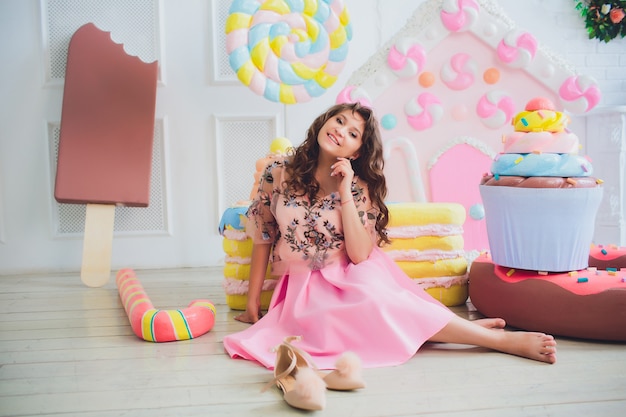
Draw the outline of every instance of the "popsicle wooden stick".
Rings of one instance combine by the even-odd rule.
[[[100,287],[106,284],[110,278],[111,270],[111,258],[115,211],[115,205],[99,204],[87,204],[86,209],[85,227],[83,247],[83,253],[81,271],[81,279],[84,284],[90,287]]]

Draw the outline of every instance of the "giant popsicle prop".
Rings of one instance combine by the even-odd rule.
[[[61,203],[87,204],[81,273],[81,279],[87,286],[96,287],[106,284],[110,277],[114,214],[116,205],[147,207],[149,200],[158,62],[146,63],[124,51],[123,46],[112,41],[110,34],[89,23],[79,28],[70,40],[66,69],[55,190],[55,199]]]

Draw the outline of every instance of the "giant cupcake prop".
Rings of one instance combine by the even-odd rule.
[[[485,209],[485,215],[491,255],[494,263],[506,267],[538,271],[553,272],[579,270],[587,267],[594,228],[595,217],[602,197],[601,181],[591,177],[593,169],[589,159],[578,155],[579,145],[578,137],[566,129],[570,118],[555,110],[552,101],[542,98],[537,98],[528,102],[524,111],[513,118],[514,133],[503,136],[504,152],[497,155],[491,167],[492,175],[487,175],[481,180],[480,190]]]

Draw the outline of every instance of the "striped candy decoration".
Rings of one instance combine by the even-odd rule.
[[[192,339],[202,335],[211,330],[214,326],[216,310],[213,304],[207,300],[195,300],[190,303],[187,308],[180,310],[165,310],[155,309],[135,273],[132,269],[121,269],[116,276],[116,282],[121,300],[128,317],[134,333],[143,340],[154,342],[163,342]]]

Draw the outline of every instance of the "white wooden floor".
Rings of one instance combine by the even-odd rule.
[[[215,326],[210,332],[194,340],[166,343],[150,343],[137,338],[132,332],[112,279],[105,287],[94,289],[83,286],[77,274],[0,276],[0,416],[73,416],[90,417],[119,416],[274,416],[308,414],[323,416],[408,416],[425,415],[448,416],[626,416],[626,345],[559,338],[558,364],[549,365],[468,346],[454,345],[428,345],[406,364],[397,367],[364,370],[368,388],[355,392],[328,392],[326,410],[309,413],[289,408],[276,388],[262,394],[258,390],[272,377],[269,371],[251,362],[230,359],[223,351],[222,337],[247,326],[233,320],[234,313],[226,306],[221,283],[221,269],[136,271],[156,308],[183,308],[194,298],[209,298],[215,303],[218,312]],[[475,318],[479,315],[468,306],[454,310],[466,317]]]

